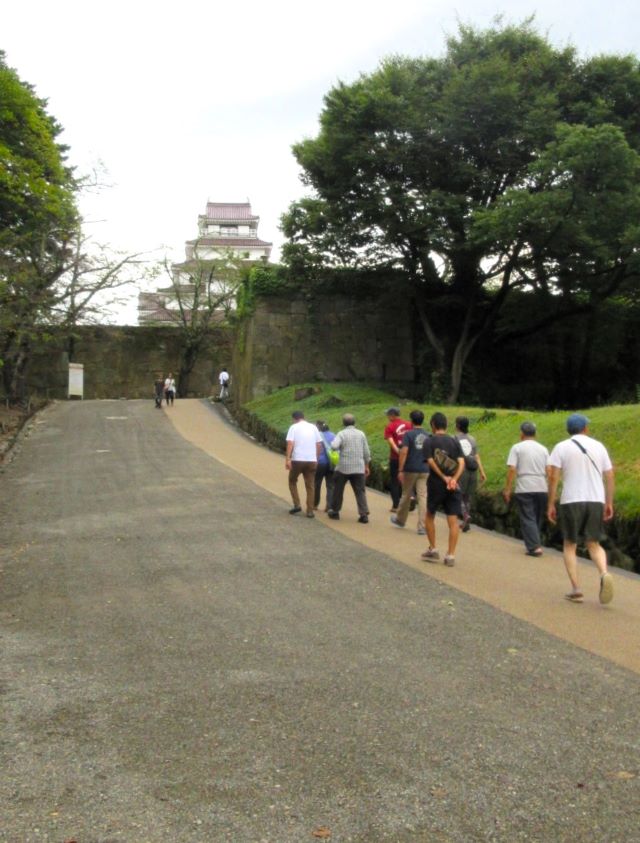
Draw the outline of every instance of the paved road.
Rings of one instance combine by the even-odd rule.
[[[344,519],[337,527],[288,515],[286,504],[263,485],[286,483],[282,460],[248,444],[199,403],[178,402],[173,413],[136,401],[57,404],[45,412],[0,480],[0,633],[2,640],[0,779],[0,841],[108,842],[311,841],[331,832],[331,841],[640,841],[639,683],[637,673],[587,651],[460,590],[472,576],[472,556],[483,554],[487,572],[496,564],[479,531],[448,585],[442,569],[415,569],[350,537],[356,526]],[[565,607],[615,624],[638,584],[631,579],[610,612],[597,606]],[[226,466],[177,432],[179,423],[192,440],[205,428],[224,445]],[[260,480],[261,455],[281,472]],[[367,536],[384,535],[381,516]],[[371,499],[377,510],[386,507],[383,498]],[[396,542],[418,540],[402,533]]]

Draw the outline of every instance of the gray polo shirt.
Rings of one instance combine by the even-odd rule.
[[[546,470],[549,454],[548,449],[533,439],[526,439],[512,446],[507,461],[507,465],[516,469],[516,476],[515,493],[548,492]]]

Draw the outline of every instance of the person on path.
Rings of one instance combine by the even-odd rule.
[[[229,396],[230,376],[226,368],[223,367],[219,375],[219,381],[220,389],[219,400],[223,401],[227,399]]]
[[[465,469],[459,481],[462,505],[462,532],[469,532],[471,524],[471,511],[478,485],[478,475],[481,483],[486,482],[487,477],[479,454],[475,437],[469,434],[469,419],[465,416],[458,416],[456,420],[456,437],[460,442],[465,462]]]
[[[399,454],[403,437],[405,432],[410,429],[411,425],[400,417],[400,410],[396,407],[391,407],[385,411],[389,422],[384,429],[384,437],[388,444],[390,449],[389,456],[389,469],[390,473],[389,490],[392,501],[392,505],[391,512],[396,512],[398,508],[402,492],[402,488],[398,478],[399,468]]]
[[[176,384],[171,371],[165,379],[164,384],[164,394],[167,407],[168,406],[173,406],[176,389]]]
[[[329,452],[331,443],[335,437],[335,435],[324,421],[318,420],[316,424],[322,439],[322,446],[319,452],[315,478],[315,486],[314,509],[317,510],[320,504],[322,485],[324,480],[326,489],[326,503],[325,512],[331,508],[331,499],[334,482],[334,467],[330,459]]]
[[[511,500],[513,483],[515,479],[515,500],[519,515],[521,533],[525,546],[527,555],[537,557],[542,556],[541,530],[548,504],[548,476],[550,472],[548,465],[549,453],[546,447],[536,441],[536,425],[530,421],[524,421],[520,426],[520,441],[511,447],[507,460],[508,467],[503,494],[504,499],[508,504]]]
[[[608,453],[604,445],[589,435],[589,419],[582,414],[574,413],[567,418],[566,427],[570,438],[558,443],[553,449],[549,458],[550,469],[547,516],[553,524],[557,522],[556,495],[560,478],[563,484],[559,510],[559,519],[563,535],[563,553],[565,566],[572,588],[565,598],[574,603],[583,603],[583,593],[578,579],[577,544],[584,541],[590,557],[600,573],[599,601],[607,605],[613,598],[613,577],[608,573],[606,553],[600,542],[604,532],[603,528],[604,522],[613,519],[614,470]]]
[[[315,477],[318,459],[322,446],[322,439],[317,427],[304,419],[304,414],[301,410],[297,410],[292,413],[293,422],[286,435],[286,452],[285,467],[288,472],[288,482],[293,505],[289,512],[294,515],[302,511],[300,498],[297,487],[299,475],[303,476],[306,492],[306,514],[308,518],[314,518]]]
[[[343,429],[336,436],[331,443],[331,448],[340,452],[340,458],[334,473],[334,484],[331,507],[328,513],[329,518],[339,520],[342,506],[345,484],[349,482],[355,495],[359,518],[359,523],[368,523],[369,517],[369,511],[366,494],[366,478],[370,472],[370,464],[371,455],[366,435],[355,427],[355,419],[353,415],[346,413],[343,417]]]
[[[430,419],[432,434],[425,445],[425,449],[430,470],[427,482],[427,505],[426,528],[429,544],[427,550],[420,556],[424,561],[433,562],[439,561],[440,555],[436,548],[436,538],[435,515],[438,509],[442,508],[446,517],[449,532],[447,553],[444,558],[444,564],[449,567],[453,567],[455,563],[455,554],[459,533],[459,519],[463,513],[459,480],[464,470],[464,458],[460,441],[454,437],[447,434],[447,418],[442,412],[435,412]]]
[[[155,408],[161,408],[162,402],[164,395],[164,379],[160,373],[156,378],[154,385],[154,390]]]
[[[401,448],[399,453],[398,478],[402,486],[402,495],[398,508],[397,514],[391,516],[391,523],[398,527],[405,527],[413,496],[417,497],[418,514],[418,524],[417,531],[419,535],[425,535],[428,466],[426,462],[425,446],[429,436],[422,426],[424,421],[424,413],[419,410],[414,410],[409,414],[412,426],[404,435]]]

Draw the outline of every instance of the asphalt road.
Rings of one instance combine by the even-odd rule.
[[[211,841],[481,841],[580,841],[632,843],[640,840],[640,688],[637,674],[580,648],[350,538],[320,521],[289,516],[281,499],[184,439],[151,401],[60,403],[46,410],[0,478],[0,632],[1,638],[0,841],[203,843]]]

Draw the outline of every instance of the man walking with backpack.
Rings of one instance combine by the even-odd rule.
[[[432,433],[425,446],[425,451],[430,469],[427,485],[427,505],[426,528],[429,546],[421,558],[426,561],[435,562],[439,560],[440,555],[436,548],[436,538],[435,515],[438,509],[442,508],[446,516],[449,532],[447,553],[444,558],[444,564],[449,567],[453,567],[455,563],[455,552],[459,535],[459,525],[458,520],[462,515],[462,507],[461,494],[458,482],[464,470],[465,460],[459,440],[447,434],[447,418],[443,413],[437,412],[432,415],[430,422]]]
[[[462,532],[468,532],[470,528],[471,514],[471,508],[474,501],[478,485],[478,475],[481,483],[486,482],[486,474],[479,454],[475,437],[469,434],[469,419],[465,416],[458,416],[456,420],[456,437],[460,442],[465,462],[465,469],[459,483],[462,501]]]

